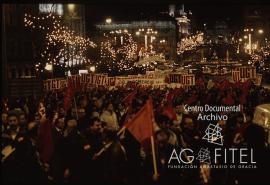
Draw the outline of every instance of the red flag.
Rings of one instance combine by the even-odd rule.
[[[74,99],[75,92],[75,88],[73,83],[71,79],[68,79],[67,87],[66,90],[64,99],[63,108],[66,110],[68,110],[70,107],[72,103],[73,97]]]
[[[172,105],[173,104],[168,104],[170,105],[165,106],[163,109],[162,115],[164,115],[168,117],[169,119],[173,120],[177,120],[177,117]]]
[[[136,91],[134,91],[130,93],[122,100],[126,105],[130,105],[132,103],[132,99],[133,101],[135,94],[136,96]]]
[[[151,99],[149,100],[147,100],[146,104],[142,107],[136,115],[128,122],[124,125],[135,138],[142,144],[153,135],[153,118],[154,118],[152,101]]]
[[[132,92],[127,95],[122,101],[128,108],[128,113],[132,112],[132,102],[137,92],[136,91],[136,90]]]
[[[166,101],[164,108],[163,106],[163,110],[161,114],[166,116],[170,119],[172,120],[176,120],[177,118],[176,119],[176,114],[174,110],[172,105],[173,103],[174,98],[176,93],[176,90],[172,89],[174,90],[172,90],[168,93],[166,98],[167,102]]]
[[[40,159],[44,162],[48,163],[50,160],[52,156],[54,149],[52,134],[52,126],[50,122],[48,121],[43,121],[45,122],[41,122],[39,129],[38,136],[38,150],[40,154]]]

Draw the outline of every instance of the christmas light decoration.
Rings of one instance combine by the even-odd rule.
[[[137,56],[137,45],[134,41],[131,34],[126,30],[119,30],[115,31],[111,31],[109,34],[104,33],[104,40],[101,44],[101,61],[96,64],[99,69],[103,68],[106,72],[109,72],[115,74],[120,74],[126,71],[128,71],[132,70],[134,65],[135,59]]]
[[[45,45],[44,49],[41,53],[41,61],[36,64],[36,71],[41,71],[42,73],[44,67],[50,65],[59,65],[63,67],[70,67],[82,64],[89,63],[89,59],[86,58],[84,54],[88,48],[95,48],[96,44],[92,42],[89,38],[85,38],[81,36],[75,35],[75,32],[64,25],[62,21],[61,16],[56,16],[51,13],[43,16],[34,16],[26,14],[24,20],[25,26],[33,29],[42,30],[46,31],[45,36]]]
[[[250,54],[251,60],[253,64],[257,62],[261,62],[265,60],[266,58],[270,56],[270,44],[269,44],[265,46],[260,48],[261,49],[254,50],[252,54]]]
[[[202,33],[198,33],[198,34],[182,39],[181,41],[177,43],[177,53],[178,55],[182,54],[186,51],[189,51],[195,49],[197,47],[202,45],[203,44],[204,44],[203,38],[204,34]]]

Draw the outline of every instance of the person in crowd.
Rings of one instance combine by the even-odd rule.
[[[22,111],[21,113],[20,111],[19,118],[19,124],[21,128],[22,131],[26,132],[27,128],[28,124],[27,126],[28,122],[26,113]]]
[[[2,112],[1,117],[2,115],[1,119],[2,117],[1,121],[2,125],[2,131],[6,130],[8,126],[8,118],[7,120],[8,116],[8,113],[4,112]]]
[[[65,155],[64,150],[63,141],[64,137],[65,119],[64,117],[56,117],[56,119],[54,125],[52,129],[52,137],[53,141],[54,149],[51,161],[50,162],[50,172],[53,179],[53,182],[57,184],[58,183],[63,183],[64,181],[64,163],[63,156]]]
[[[83,139],[84,146],[85,168],[86,169],[83,173],[86,178],[90,177],[93,183],[96,184],[102,182],[103,178],[103,161],[102,154],[100,158],[98,154],[100,152],[105,145],[104,140],[104,130],[101,121],[97,118],[93,118],[89,120],[88,124],[88,128],[82,133],[84,140]]]
[[[66,127],[64,131],[63,146],[63,150],[65,154],[66,155],[62,156],[64,161],[64,178],[66,178],[67,179],[69,183],[81,183],[85,182],[86,178],[85,172],[86,173],[87,172],[86,167],[86,156],[84,152],[90,149],[90,146],[87,147],[86,142],[77,128],[77,122],[75,119],[71,119],[67,121],[67,123]]]
[[[3,137],[2,135],[3,141],[5,144],[2,153],[2,163],[3,165],[2,170],[3,174],[3,178],[2,182],[6,184],[22,183],[23,184],[43,184],[47,183],[48,178],[41,162],[39,159],[39,155],[36,148],[37,135],[37,131],[36,126],[30,126],[32,125],[36,125],[36,123],[30,123],[28,127],[27,133],[20,132],[20,128],[17,115],[10,113],[8,117],[9,127],[7,131]]]
[[[119,129],[118,120],[117,121],[117,116],[114,110],[113,104],[109,102],[109,103],[106,104],[104,109],[100,117],[100,120],[106,123],[106,128],[109,130],[115,131]]]
[[[264,128],[260,126],[253,123],[250,124],[249,124],[244,133],[244,140],[246,144],[245,148],[246,147],[253,150],[253,160],[256,161],[256,167],[257,165],[256,172],[255,171],[251,169],[244,169],[238,170],[237,177],[239,184],[268,184],[269,182],[269,177],[268,173],[270,164],[268,159],[270,154],[270,148],[266,141]]]
[[[244,108],[241,113],[223,112],[219,114],[227,114],[229,119],[225,121],[213,122],[213,124],[218,123],[222,129],[222,135],[224,135],[224,147],[244,147],[253,148],[255,161],[257,161],[259,172],[255,174],[253,170],[226,171],[226,176],[216,170],[211,170],[210,183],[221,182],[244,184],[253,183],[255,179],[262,183],[267,183],[267,173],[270,165],[266,162],[269,155],[269,147],[266,143],[263,129],[252,122],[252,117],[255,107],[260,104],[270,102],[270,91],[262,87],[258,87],[251,83],[243,83],[239,86],[230,84],[225,81],[221,83],[215,82],[209,87],[202,86],[198,87],[180,88],[179,92],[174,89],[168,88],[164,90],[140,87],[136,88],[136,93],[128,105],[123,103],[123,99],[135,89],[122,87],[110,90],[102,87],[93,88],[86,93],[76,93],[75,97],[77,105],[67,110],[63,107],[64,92],[60,91],[52,93],[47,93],[40,99],[34,96],[26,98],[10,99],[7,103],[5,110],[10,110],[2,112],[2,158],[4,183],[39,183],[47,182],[47,174],[54,184],[71,183],[84,183],[90,180],[92,184],[177,184],[202,184],[199,180],[199,172],[195,170],[170,170],[165,168],[173,148],[192,148],[196,153],[201,145],[207,143],[201,139],[209,122],[196,120],[197,113],[191,113],[183,111],[183,104],[196,105],[234,105],[243,104]],[[117,136],[117,131],[137,113],[149,97],[152,97],[155,119],[154,130],[157,166],[159,174],[153,178],[153,171],[152,156],[126,129],[121,135]],[[159,108],[167,100],[170,93],[175,95],[171,97],[172,109],[176,114],[176,120],[163,116]],[[47,145],[50,138],[50,132],[52,141],[52,151],[50,155],[44,155],[44,150],[40,150],[40,145]],[[233,177],[234,181],[229,181],[229,177]],[[34,178],[28,175],[33,173]]]
[[[108,148],[104,153],[102,157],[103,159],[103,178],[102,178],[104,183],[107,184],[116,184],[123,185],[127,184],[127,161],[126,150],[119,140],[117,136],[117,135],[116,131],[108,130],[106,131],[106,135],[105,142],[106,144],[111,143],[111,144]]]
[[[14,144],[14,142],[18,141],[23,139],[23,134],[21,128],[19,124],[18,115],[16,111],[12,111],[10,112],[9,113],[7,119],[8,120],[8,124],[7,128],[2,134],[3,143],[1,143],[5,146]]]

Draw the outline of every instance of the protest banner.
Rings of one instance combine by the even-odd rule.
[[[175,73],[171,73],[170,75],[169,73],[168,83],[176,83],[184,85],[189,85],[187,86],[195,85],[195,75],[193,74],[187,74]]]
[[[232,70],[232,78],[234,82],[236,82],[240,81],[240,71],[238,71]]]
[[[248,80],[254,80],[256,82],[257,79],[259,83],[260,78],[260,74],[258,77],[256,73],[256,68],[254,67],[244,66],[246,67],[239,67],[234,70],[232,70],[232,78],[234,82],[239,82],[237,81],[244,82]]]
[[[243,79],[247,79],[256,78],[256,71],[255,67],[239,67],[240,74],[240,78]]]
[[[62,89],[66,87],[67,83],[66,79],[62,79],[54,78],[56,79],[51,79],[45,80],[43,84],[44,88],[46,91],[53,90]]]
[[[133,87],[138,85],[145,86],[150,86],[156,88],[163,88],[167,86],[178,87],[195,85],[195,76],[192,74],[182,74],[178,73],[172,74],[166,74],[169,76],[169,80],[165,82],[166,76],[165,74],[158,74],[154,71],[148,71],[146,75],[133,75],[123,76],[109,77],[105,74],[96,74],[92,73],[88,74],[84,73],[79,75],[73,75],[66,78],[68,79],[49,79],[44,81],[44,90],[49,90],[64,89],[67,85],[67,80],[71,79],[74,84],[74,86],[80,88],[81,90],[90,88],[98,86],[110,87],[119,86],[124,86],[128,85]],[[175,85],[169,85],[171,83],[175,83]]]

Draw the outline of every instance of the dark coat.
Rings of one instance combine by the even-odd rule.
[[[2,164],[2,183],[5,184],[12,184],[16,183],[25,184],[43,184],[47,183],[47,175],[45,172],[41,162],[40,161],[36,146],[35,145],[27,136],[23,136],[19,134],[18,134],[14,140],[8,142],[15,148],[15,150]]]

